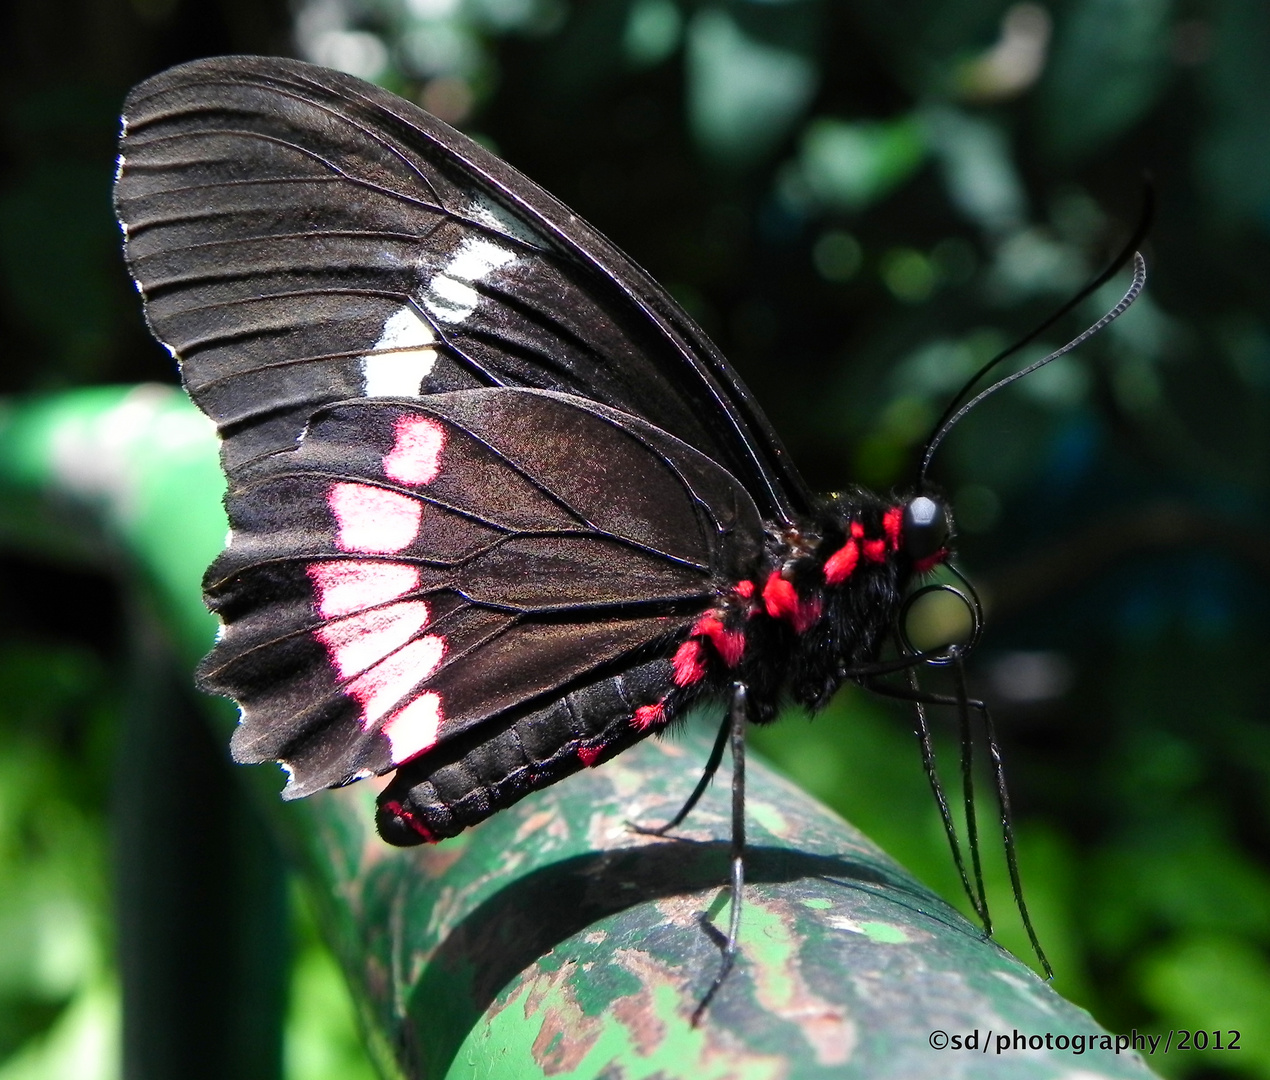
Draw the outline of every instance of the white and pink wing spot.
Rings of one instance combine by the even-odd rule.
[[[392,765],[399,765],[419,755],[436,744],[443,717],[440,695],[432,691],[424,691],[388,718],[383,727],[383,733],[389,740]]]
[[[335,618],[387,603],[406,595],[419,587],[421,579],[418,568],[406,564],[348,560],[313,563],[306,570],[315,590],[317,613],[324,618]]]
[[[430,613],[427,605],[422,599],[397,603],[354,614],[326,623],[315,632],[315,636],[325,647],[340,677],[350,678],[365,671],[410,641],[428,624]]]
[[[445,641],[441,636],[429,635],[414,640],[384,658],[347,684],[344,689],[346,694],[356,699],[362,706],[362,730],[368,730],[395,711],[397,706],[421,683],[431,676],[440,665],[445,653]]]
[[[404,485],[413,486],[431,484],[441,471],[441,460],[446,440],[446,431],[439,422],[431,418],[408,414],[399,417],[395,424],[395,441],[393,447],[383,460],[384,476]]]
[[[422,504],[416,499],[404,494],[360,483],[342,482],[332,485],[328,495],[328,505],[335,519],[337,528],[336,546],[343,551],[370,554],[393,554],[404,550],[417,536],[422,516]]]
[[[421,691],[399,708],[394,707],[435,673],[445,655],[445,639],[437,635],[417,636],[430,622],[430,610],[423,600],[398,600],[420,586],[419,570],[409,565],[348,560],[311,564],[307,573],[315,588],[317,613],[328,620],[313,633],[323,646],[338,677],[347,681],[342,691],[361,705],[360,727],[367,733],[383,720],[381,731],[389,742],[391,763],[395,766],[426,751],[436,744],[443,718],[440,695],[433,691]]]

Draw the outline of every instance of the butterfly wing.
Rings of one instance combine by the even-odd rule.
[[[481,386],[533,387],[573,393],[643,417],[725,466],[747,489],[765,517],[788,520],[809,506],[807,491],[765,418],[721,354],[667,293],[594,229],[501,160],[406,101],[348,76],[287,59],[235,57],[196,61],[162,73],[136,88],[126,102],[116,199],[129,261],[155,335],[179,357],[187,390],[220,429],[225,467],[230,474],[271,451],[294,446],[310,416],[325,404],[360,397],[407,397]]]
[[[487,389],[433,395],[422,401],[354,400],[321,409],[297,448],[273,453],[234,473],[227,500],[232,532],[229,547],[209,570],[205,589],[225,628],[200,675],[205,688],[236,698],[243,712],[232,746],[239,761],[281,760],[290,772],[289,797],[395,768],[478,726],[563,697],[666,652],[716,596],[720,581],[737,580],[759,557],[763,528],[756,507],[734,478],[709,458],[642,420],[574,396],[529,390]],[[670,689],[670,664],[662,663],[662,691]]]

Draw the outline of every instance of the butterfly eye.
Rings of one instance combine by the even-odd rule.
[[[947,509],[943,503],[926,496],[918,496],[910,501],[904,511],[902,533],[904,550],[914,561],[926,560],[941,550],[948,539],[950,529]]]

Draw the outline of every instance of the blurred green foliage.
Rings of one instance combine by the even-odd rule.
[[[90,1029],[110,1033],[117,1019],[117,997],[109,982],[111,933],[105,807],[114,729],[118,716],[109,674],[91,651],[68,643],[9,643],[0,648],[0,690],[7,705],[0,736],[0,909],[0,1063],[0,1075],[9,1076],[8,1060],[60,1020],[59,1046],[46,1051],[63,1064],[80,1056],[75,1049]],[[104,1076],[89,1059],[83,1077]]]
[[[765,0],[302,0],[293,7],[236,0],[83,0],[78,6],[20,0],[6,17],[0,205],[0,389],[8,393],[106,380],[173,379],[167,357],[147,339],[117,254],[108,198],[117,107],[130,83],[181,59],[224,51],[287,52],[380,80],[484,140],[622,244],[697,316],[735,362],[815,486],[903,484],[932,421],[966,374],[1074,292],[1132,227],[1148,169],[1160,196],[1145,299],[1081,351],[985,404],[950,437],[935,466],[959,513],[961,560],[990,603],[990,630],[977,658],[975,689],[994,705],[1012,782],[1029,900],[1066,992],[1113,1030],[1242,1029],[1242,1051],[1175,1054],[1151,1063],[1168,1074],[1270,1076],[1270,732],[1265,721],[1265,500],[1270,462],[1270,139],[1270,8],[1261,0]],[[29,1064],[49,1033],[48,1054],[82,1052],[113,1015],[107,816],[120,696],[120,644],[100,627],[105,593],[55,567],[14,564],[0,576],[0,941],[0,1014],[0,1079],[71,1074]],[[812,725],[795,717],[758,734],[765,752],[950,897],[958,892],[903,712],[850,693]],[[303,932],[288,1053],[296,1076],[347,1075],[349,1022],[330,968]],[[1056,347],[1114,300],[1112,287],[1036,346]],[[1027,955],[1010,919],[1002,869],[989,866],[1004,941]]]

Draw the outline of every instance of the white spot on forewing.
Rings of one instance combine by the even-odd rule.
[[[474,312],[479,302],[479,292],[469,284],[444,275],[434,278],[430,286],[431,294],[426,301],[439,318],[455,323],[463,322]]]
[[[543,237],[510,210],[493,200],[479,195],[467,208],[471,217],[487,227],[495,229],[519,241],[539,247],[546,247]]]
[[[412,307],[406,306],[394,313],[385,323],[380,336],[370,352],[361,358],[364,393],[366,397],[414,397],[422,394],[422,384],[437,362],[436,335],[432,328]]]
[[[477,237],[468,237],[458,248],[447,265],[446,272],[450,277],[464,281],[476,282],[481,280],[491,271],[515,259],[515,253],[484,239]]]
[[[515,253],[483,237],[471,236],[465,238],[443,267],[425,287],[423,302],[430,312],[439,320],[453,324],[461,323],[471,316],[479,304],[480,294],[474,286],[484,280],[493,271],[514,261],[516,257]]]

